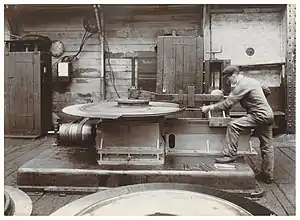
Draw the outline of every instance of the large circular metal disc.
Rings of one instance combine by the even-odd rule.
[[[59,216],[130,216],[169,215],[190,216],[232,216],[236,215],[240,216],[255,215],[275,215],[272,211],[252,201],[236,195],[204,186],[197,185],[166,183],[153,183],[149,184],[141,184],[115,188],[103,191],[86,196],[63,207],[51,215]]]
[[[6,207],[10,209],[9,214],[15,216],[30,216],[32,212],[32,202],[30,198],[27,194],[20,190],[11,186],[6,186],[5,185],[4,190],[6,196],[5,201],[7,205],[9,205],[9,207]]]
[[[142,117],[159,116],[163,116],[180,111],[181,111],[178,104],[161,102],[138,101],[136,100],[118,100],[114,102],[101,102],[85,104],[79,104],[66,107],[62,110],[65,113],[71,115],[83,117],[97,118],[110,119],[115,119],[121,117]]]

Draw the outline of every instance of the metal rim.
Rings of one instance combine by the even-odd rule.
[[[70,216],[81,215],[118,215],[116,210],[120,210],[119,215],[190,215],[188,213],[193,212],[191,215],[234,215],[235,212],[238,215],[276,215],[275,213],[255,202],[237,195],[204,186],[196,185],[172,183],[151,183],[147,184],[142,184],[120,187],[103,191],[86,196],[63,207],[51,215],[66,215]],[[164,199],[170,194],[183,196],[180,205],[183,202],[184,209],[179,210],[180,208],[179,203],[171,202],[176,197],[168,198],[167,206],[165,202],[162,209],[154,205],[162,198],[157,192],[163,192]],[[131,208],[131,213],[125,212],[123,210],[128,210],[128,206],[126,209],[120,208],[129,204],[129,197],[133,198],[138,195],[141,199],[145,194],[149,196],[144,198],[143,202],[135,203]],[[199,209],[194,207],[192,202],[189,203],[187,198],[202,198],[202,203],[198,204]],[[209,204],[213,206],[207,206],[208,210],[200,210],[203,204]],[[156,203],[145,198],[153,198],[154,195],[157,197]],[[147,209],[145,208],[150,208],[145,204],[151,204],[150,207],[154,207],[153,210]],[[223,210],[219,214],[214,211]],[[142,204],[138,208],[136,204]],[[140,211],[143,206],[144,211]],[[211,214],[207,212],[213,210]]]
[[[11,201],[13,204],[13,210],[11,214],[9,215],[18,216],[30,216],[32,212],[32,202],[30,198],[27,194],[20,190],[11,186],[5,186],[4,189],[5,194],[7,194],[11,200]]]
[[[141,103],[138,102],[136,103],[130,101],[126,101],[122,100],[121,104],[117,102],[98,102],[86,104],[78,104],[69,106],[62,109],[63,112],[67,114],[76,116],[92,118],[115,119],[122,117],[126,118],[130,118],[134,117],[137,118],[150,117],[154,117],[163,116],[182,111],[183,109],[179,107],[179,105],[174,103],[156,102],[149,102],[149,104]]]
[[[13,215],[14,205],[14,204],[11,198],[8,194],[9,193],[4,192],[4,214],[5,216],[9,216]]]

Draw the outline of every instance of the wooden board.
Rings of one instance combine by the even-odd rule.
[[[156,91],[159,93],[179,93],[179,90],[183,90],[187,94],[189,84],[190,85],[194,85],[197,93],[201,91],[202,65],[203,59],[202,53],[203,51],[203,41],[201,37],[185,36],[159,36],[158,38],[157,69],[158,73],[157,78],[157,87]]]
[[[294,185],[292,184],[278,184],[278,186],[284,195],[295,208],[296,206],[296,189]]]

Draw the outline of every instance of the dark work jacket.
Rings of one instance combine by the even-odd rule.
[[[237,83],[233,91],[229,94],[228,98],[220,102],[213,105],[213,110],[225,110],[229,109],[235,105],[236,103],[240,102],[241,106],[247,111],[247,114],[251,114],[260,121],[266,122],[268,123],[272,123],[274,118],[273,111],[268,102],[266,98],[271,92],[269,88],[263,85],[258,81],[252,78],[247,77],[243,76]]]

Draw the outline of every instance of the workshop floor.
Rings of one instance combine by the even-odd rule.
[[[266,191],[265,195],[257,202],[263,205],[282,216],[287,215],[295,215],[296,200],[295,191],[295,135],[282,135],[274,138],[275,154],[275,177],[272,184],[268,185],[261,183],[262,188]],[[22,139],[15,139],[5,138],[4,158],[5,166],[5,175],[4,179],[5,185],[16,186],[17,169],[22,165],[47,149],[49,145],[53,142],[53,136],[49,137],[41,138],[36,140]],[[84,196],[85,195],[72,195],[48,193],[28,193],[32,200],[33,204],[33,211],[32,215],[48,215],[65,205]],[[259,144],[257,139],[253,137],[253,146],[259,153]],[[251,158],[255,166],[259,167],[260,157]]]

